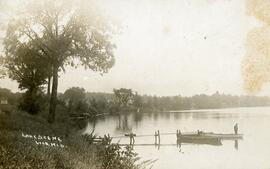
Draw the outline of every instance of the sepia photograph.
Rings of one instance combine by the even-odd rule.
[[[0,0],[0,169],[270,169],[270,88],[270,0]]]

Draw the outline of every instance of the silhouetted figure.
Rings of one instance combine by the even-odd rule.
[[[238,134],[238,124],[237,122],[234,126],[234,130],[235,134]]]

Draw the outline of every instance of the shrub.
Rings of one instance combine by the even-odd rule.
[[[25,111],[31,114],[36,114],[45,106],[46,100],[43,95],[41,91],[37,90],[38,91],[31,91],[27,90],[22,96],[21,102],[19,103],[19,107],[20,109]]]

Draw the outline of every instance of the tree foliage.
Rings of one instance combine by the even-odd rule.
[[[27,44],[15,44],[12,42],[6,39],[5,44],[5,45],[8,50],[6,50],[6,56],[4,66],[8,70],[7,74],[9,78],[18,82],[19,86],[19,88],[23,90],[26,89],[30,91],[36,90],[38,88],[42,85],[46,83],[46,79],[47,73],[46,67],[44,65],[45,60],[36,56],[34,49],[31,49],[31,45]]]
[[[88,110],[88,104],[86,103],[85,94],[85,90],[82,88],[77,87],[74,87],[67,89],[62,96],[62,100],[66,103],[66,105],[71,112],[73,111],[86,113]]]
[[[135,93],[134,100],[133,104],[129,106],[131,110],[137,112],[138,108],[144,112],[160,111],[179,110],[203,109],[229,108],[236,107],[245,107],[266,106],[270,106],[270,98],[262,96],[241,96],[221,94],[217,92],[211,95],[201,94],[188,97],[179,95],[177,96],[160,96],[140,95]],[[86,93],[86,98],[91,98],[91,99],[95,98],[98,103],[104,102],[115,103],[115,107],[117,104],[116,98],[113,94],[107,93]],[[113,113],[118,112],[117,108],[116,111],[111,112]]]
[[[117,102],[120,108],[127,108],[131,105],[133,104],[134,100],[134,95],[132,91],[132,89],[129,89],[121,88],[119,89],[114,89],[113,91],[115,95],[116,99]]]
[[[21,101],[19,105],[20,108],[32,114],[37,114],[41,108],[42,98],[42,87],[46,82],[47,72],[46,65],[44,66],[45,61],[44,57],[38,57],[34,49],[34,45],[30,43],[21,44],[13,41],[9,39],[5,39],[4,43],[6,47],[6,56],[4,60],[4,65],[3,63],[4,68],[8,70],[6,74],[13,80],[17,81],[21,90],[26,90],[26,93],[22,95]]]
[[[40,111],[45,107],[45,98],[41,90],[39,89],[35,89],[34,91],[30,91],[28,90],[24,93],[23,93],[18,106],[20,109],[25,111],[31,114],[36,114]]]
[[[8,104],[15,105],[17,104],[19,99],[21,96],[21,94],[19,93],[12,93],[9,89],[3,88],[0,87],[0,100],[3,99],[7,99],[8,103]]]
[[[6,33],[5,42],[6,59],[8,57],[11,61],[20,56],[17,52],[21,48],[25,49],[23,51],[31,50],[31,55],[38,59],[46,59],[43,63],[47,70],[47,73],[52,73],[53,80],[52,85],[52,92],[50,102],[49,116],[48,118],[49,122],[53,122],[55,117],[55,111],[57,100],[58,76],[59,71],[64,70],[67,65],[74,67],[81,65],[88,69],[100,72],[105,73],[113,66],[114,62],[113,50],[116,46],[111,42],[111,38],[113,27],[101,14],[98,10],[93,1],[70,1],[61,0],[57,1],[49,0],[42,0],[38,1],[27,1],[19,14],[10,19]],[[11,68],[10,75],[15,74],[11,71],[15,68]]]

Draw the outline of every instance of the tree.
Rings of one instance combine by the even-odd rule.
[[[11,48],[9,51],[8,49],[5,59],[4,67],[8,70],[7,74],[12,80],[16,80],[19,84],[19,88],[22,90],[26,89],[30,91],[34,91],[42,85],[46,83],[45,77],[47,76],[47,72],[46,67],[45,69],[43,65],[45,61],[45,60],[38,57],[36,57],[36,53],[35,53],[34,49],[31,49],[31,45],[27,44],[19,44],[11,42],[7,40],[5,42],[6,47]]]
[[[68,107],[69,110],[72,111],[81,110],[84,106],[86,102],[85,99],[85,90],[82,88],[77,87],[73,87],[66,90],[62,97],[63,101],[65,102]]]
[[[25,111],[31,114],[36,114],[45,107],[45,102],[43,92],[39,89],[33,92],[28,90],[24,93],[23,92],[21,99],[19,101],[19,106],[18,106],[20,109]]]
[[[39,1],[33,1],[27,4],[22,13],[13,17],[9,22],[5,39],[8,43],[4,43],[6,52],[9,57],[17,57],[11,52],[19,46],[11,44],[15,43],[23,45],[31,43],[37,56],[41,58],[45,57],[46,59],[45,65],[51,69],[47,71],[52,72],[52,87],[48,119],[49,122],[54,122],[57,99],[58,77],[58,73],[65,70],[65,66],[68,65],[75,67],[81,65],[88,69],[102,73],[106,73],[114,64],[114,59],[113,50],[115,46],[111,41],[112,32],[113,28],[109,22],[100,14],[94,4],[94,3],[89,4],[88,1],[69,1],[61,0],[57,1],[51,0],[43,0]]]
[[[142,99],[142,97],[136,92],[134,96],[134,104],[133,102],[135,109],[136,107],[137,111],[141,111],[139,110],[142,109],[143,104]]]
[[[35,52],[34,47],[31,43],[27,43],[21,44],[17,42],[17,43],[11,40],[6,39],[4,43],[10,49],[5,53],[7,54],[4,60],[4,67],[8,70],[7,73],[8,77],[18,82],[20,90],[26,90],[26,92],[23,96],[20,104],[20,108],[32,114],[37,114],[40,109],[41,90],[41,86],[46,83],[45,77],[47,77],[47,72],[46,67],[42,65],[45,61],[44,58],[38,57],[36,56],[39,55]]]
[[[9,89],[4,88],[0,88],[0,98],[4,98],[8,99],[12,93],[11,92]]]
[[[5,71],[6,72],[4,68],[1,66],[4,65],[4,58],[0,56],[0,79],[5,77],[5,73],[6,75]]]
[[[134,95],[131,89],[128,89],[122,88],[120,89],[114,89],[113,91],[115,95],[116,99],[117,102],[119,107],[122,108],[127,108],[131,105],[133,104],[134,100]]]

